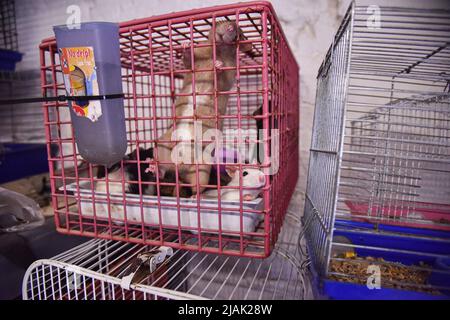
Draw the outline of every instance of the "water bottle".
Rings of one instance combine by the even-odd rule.
[[[54,26],[54,30],[67,94],[71,96],[112,95],[122,93],[122,86],[119,44],[119,29],[117,24],[106,22],[81,23],[79,28],[70,28],[66,25]],[[124,157],[127,147],[126,130],[123,98],[113,98],[115,99],[69,101],[69,105],[71,120],[74,131],[74,138],[81,156],[90,163],[109,166],[119,161]]]

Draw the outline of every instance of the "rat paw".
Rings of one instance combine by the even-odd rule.
[[[145,161],[148,162],[146,161],[150,162],[148,166],[145,170],[145,173],[153,173],[153,174],[155,173],[157,168],[155,164],[151,158],[146,158]]]
[[[216,60],[214,64],[214,66],[218,69],[222,68],[224,65],[223,61],[219,60]]]
[[[191,43],[190,41],[186,41],[181,44],[182,49],[181,51],[181,55],[183,63],[185,68],[189,69],[192,67],[191,58],[191,51],[190,46],[191,48]]]
[[[182,48],[185,50],[190,47],[190,41],[186,41],[182,43],[181,44]]]
[[[226,27],[226,31],[230,33],[235,31],[234,25],[230,24],[229,23]]]

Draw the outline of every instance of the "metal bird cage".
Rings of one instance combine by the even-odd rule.
[[[295,238],[299,229],[298,223],[292,220],[285,229],[282,243],[278,243],[269,259],[243,258],[208,254],[177,249],[159,261],[151,272],[148,265],[138,268],[136,262],[145,252],[155,252],[155,247],[101,239],[94,239],[50,259],[36,261],[28,269],[24,277],[22,294],[23,300],[181,300],[220,299],[262,299],[266,300],[285,299],[302,299],[308,289],[308,282],[304,279],[296,253]]]
[[[450,129],[450,52],[449,11],[390,7],[362,6],[352,3],[318,72],[316,100],[304,218],[309,251],[315,271],[319,275],[321,292],[333,298],[448,298],[450,283]]]
[[[216,79],[223,72],[236,71],[236,82],[231,90],[224,92],[216,90],[207,93],[217,102],[222,96],[229,96],[226,114],[221,115],[216,108],[215,113],[204,117],[210,120],[215,119],[215,129],[223,120],[224,144],[238,142],[239,147],[249,148],[251,142],[261,146],[265,159],[237,155],[231,163],[238,167],[241,176],[243,169],[252,168],[268,172],[272,167],[274,174],[267,175],[259,197],[248,201],[244,199],[246,190],[242,183],[234,187],[239,196],[238,201],[183,198],[181,194],[183,188],[207,186],[224,190],[227,186],[222,183],[194,185],[182,180],[176,168],[174,181],[142,181],[143,167],[161,166],[157,151],[154,159],[125,159],[118,164],[120,175],[97,178],[98,166],[82,160],[77,150],[66,102],[44,103],[45,126],[48,144],[56,144],[60,151],[58,156],[49,156],[50,177],[52,184],[52,200],[58,232],[138,243],[249,257],[268,257],[275,243],[297,180],[299,156],[298,150],[299,108],[299,68],[289,47],[273,8],[269,2],[249,2],[174,13],[120,23],[120,45],[128,147],[128,154],[140,148],[158,148],[156,143],[178,118],[175,111],[175,100],[187,93],[180,93],[184,75],[205,72],[184,66],[180,52],[184,49],[193,50],[204,46],[209,34],[223,21],[235,21],[242,31],[243,39],[237,42],[236,67],[219,66],[213,54],[214,67],[206,72],[213,72]],[[57,96],[65,93],[55,38],[43,40],[40,46],[43,93],[47,96]],[[124,169],[130,165],[139,168],[138,179],[129,179]],[[218,173],[230,163],[217,156],[214,164]],[[106,193],[98,193],[95,187],[99,182],[110,186]],[[133,183],[140,190],[134,194],[127,193],[126,185]],[[245,130],[256,130],[259,126],[263,130],[260,136],[244,134]],[[163,188],[175,189],[175,196],[161,196]],[[154,185],[156,192],[152,195],[143,194],[143,188]],[[252,45],[251,51],[239,52],[239,46]],[[205,96],[197,93],[188,97],[194,101]],[[197,180],[203,165],[195,164]],[[198,114],[184,117],[194,120],[203,119]],[[233,134],[229,137],[226,130]]]

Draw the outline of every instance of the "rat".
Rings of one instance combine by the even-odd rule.
[[[137,158],[137,150],[134,150],[133,152],[125,156],[122,160],[126,161],[123,166],[124,170],[125,193],[134,194],[139,194],[139,176]],[[154,171],[148,170],[149,164],[154,158],[153,152],[153,148],[144,149],[139,147],[139,153],[141,181],[148,182],[156,182],[156,176]],[[122,182],[121,162],[119,161],[111,166],[108,170],[109,188],[109,193],[115,193],[122,194]],[[142,183],[141,186],[143,195],[157,195],[156,184],[152,184]],[[168,172],[163,174],[160,170],[160,182],[165,183],[176,183],[175,172]],[[173,196],[176,192],[175,186],[169,185],[160,185],[160,196]],[[186,187],[180,187],[179,193],[180,197],[187,198],[192,196],[190,189]],[[106,193],[106,180],[97,182],[95,191],[102,192]],[[101,179],[105,177],[105,173],[106,171],[104,166],[99,166],[97,173],[97,179]],[[136,183],[130,183],[130,181],[136,181]]]
[[[247,168],[242,170],[242,188],[243,200],[250,201],[256,199],[260,193],[266,182],[266,178],[264,173],[260,170],[252,168]],[[226,185],[229,187],[240,187],[240,172],[238,168],[233,166],[226,169],[228,173],[232,180]],[[226,200],[233,200],[240,201],[240,191],[238,188],[234,189],[230,189],[221,189],[221,199]],[[212,189],[204,192],[201,196],[204,198],[218,198],[218,189]],[[243,189],[245,188],[253,188],[251,189]]]
[[[193,71],[185,75],[180,93],[187,95],[178,96],[175,102],[175,117],[184,117],[175,119],[176,133],[173,125],[160,137],[156,144],[158,151],[158,160],[165,163],[159,165],[164,173],[168,171],[175,171],[175,166],[172,162],[172,150],[177,154],[194,155],[194,120],[200,116],[211,116],[211,119],[202,119],[202,135],[209,129],[215,129],[218,120],[218,129],[222,131],[223,120],[216,117],[220,115],[225,115],[229,95],[223,94],[217,96],[217,103],[218,115],[215,111],[214,96],[214,79],[217,75],[217,91],[230,91],[236,80],[236,70],[222,70],[214,71],[214,67],[236,67],[236,58],[237,42],[246,39],[235,21],[221,21],[216,23],[215,32],[210,31],[207,40],[202,44],[212,44],[208,46],[198,46],[193,49],[193,58],[190,48],[185,47],[183,60],[187,68],[192,68],[192,57],[194,61]],[[191,184],[192,193],[194,197],[203,191],[210,178],[211,166],[204,161],[199,163],[198,170],[199,181],[197,181],[196,166],[191,156],[190,160],[183,162],[179,161],[179,178],[183,183]],[[238,48],[245,53],[252,50],[252,43],[241,43]],[[194,111],[193,84],[193,76],[195,76],[195,109]],[[215,43],[216,50],[215,66],[213,56],[213,43]],[[200,69],[209,69],[213,71],[198,71]],[[170,142],[174,140],[182,140],[182,142]],[[200,186],[197,191],[197,182]]]
[[[127,162],[123,164],[123,179],[125,183],[125,190],[122,189],[122,177],[121,162],[117,162],[108,168],[109,193],[115,193],[122,194],[122,192],[133,194],[139,194],[139,183],[130,183],[130,181],[139,181],[139,176],[137,158],[137,150],[139,150],[140,169],[141,181],[150,182],[155,182],[156,180],[154,173],[146,171],[148,164],[143,162],[148,158],[153,158],[153,149],[151,148],[147,149],[139,148],[124,157],[122,161],[137,161],[135,162]],[[142,192],[143,194],[152,195],[155,193],[155,186],[148,184],[141,184]],[[105,180],[97,181],[95,191],[106,193],[106,178]],[[106,175],[105,166],[99,166],[97,173],[97,179],[103,179]],[[118,180],[116,181],[110,181],[112,180]]]

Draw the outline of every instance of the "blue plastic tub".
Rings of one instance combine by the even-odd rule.
[[[334,235],[347,237],[354,245],[369,246],[374,248],[355,248],[357,255],[362,256],[381,257],[388,261],[399,262],[406,265],[417,264],[421,261],[436,268],[447,270],[448,266],[448,259],[450,256],[450,232],[394,226],[382,225],[377,225],[378,229],[385,231],[392,231],[396,233],[388,235],[381,234],[367,233],[368,230],[374,230],[374,225],[370,223],[336,220]],[[386,288],[376,289],[370,289],[363,285],[324,279],[320,284],[321,288],[320,293],[331,299],[352,299],[365,300],[378,299],[389,300],[393,299],[432,300],[450,300],[448,292],[442,295],[435,295],[413,291]],[[444,285],[450,281],[450,275],[446,274],[440,273],[438,278],[440,283]],[[411,238],[410,235],[421,236],[429,236],[438,237],[445,240]],[[404,250],[404,252],[395,252],[383,251],[382,248]],[[433,284],[434,272],[430,277],[429,282]],[[417,252],[427,252],[422,254]],[[441,254],[441,258],[436,256]]]
[[[327,280],[325,280],[323,284],[324,285],[323,289],[327,297],[336,300],[449,300],[450,297],[445,295],[435,295],[419,292],[395,289],[388,288],[376,289],[371,290],[363,285]]]
[[[0,70],[5,71],[15,71],[16,63],[21,61],[23,55],[20,53],[16,51],[8,50],[4,49],[0,49]]]
[[[47,148],[45,144],[23,144],[5,143],[0,146],[0,183],[11,181],[38,174],[49,172],[47,152]],[[52,154],[56,151],[57,147],[52,145]]]
[[[450,272],[450,257],[447,257],[443,258],[437,258],[435,261],[434,266],[434,270],[435,270],[430,276],[429,281],[431,284],[444,286],[446,287],[450,287],[450,276],[447,274],[437,271],[441,271]],[[443,293],[450,296],[450,290],[444,290]]]

